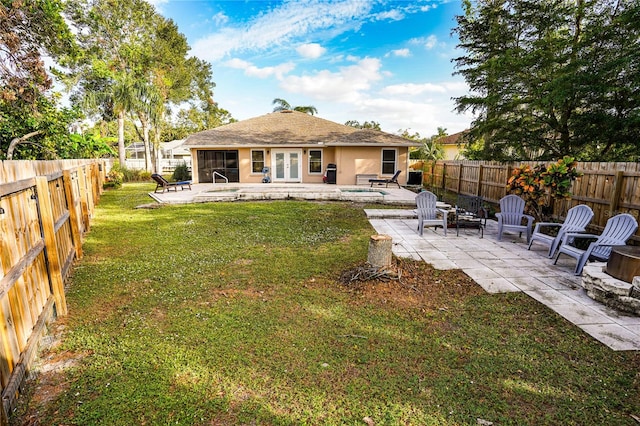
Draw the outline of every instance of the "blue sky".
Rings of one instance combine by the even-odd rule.
[[[158,12],[174,21],[192,48],[191,54],[211,63],[215,82],[214,99],[236,119],[241,120],[272,112],[274,98],[286,99],[292,106],[316,106],[319,117],[340,123],[350,120],[379,122],[384,131],[394,133],[405,129],[425,137],[435,134],[438,127],[444,127],[450,135],[469,127],[472,117],[455,113],[453,98],[467,93],[468,87],[460,76],[453,76],[454,66],[451,59],[464,53],[456,48],[457,40],[451,33],[457,15],[462,13],[460,1],[435,0],[431,1],[300,0],[296,1],[238,0],[197,1],[181,0],[153,0]]]

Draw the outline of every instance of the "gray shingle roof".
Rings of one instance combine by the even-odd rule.
[[[222,126],[190,135],[183,145],[188,148],[241,147],[280,146],[313,146],[317,145],[330,146],[417,146],[421,144],[388,133],[367,129],[360,129],[340,124],[304,113],[295,111],[284,111],[271,113]]]

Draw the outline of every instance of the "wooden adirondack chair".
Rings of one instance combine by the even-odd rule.
[[[578,205],[568,210],[567,215],[563,223],[540,222],[536,224],[528,248],[530,251],[532,244],[536,241],[545,244],[549,246],[548,257],[552,258],[555,254],[564,234],[569,233],[584,232],[587,226],[595,214],[590,207],[586,205]],[[542,228],[557,228],[557,235],[554,236],[542,233]]]
[[[528,244],[531,240],[533,217],[524,213],[525,201],[517,195],[507,195],[500,200],[500,212],[495,214],[498,220],[498,241],[501,241],[503,232],[506,231],[518,231],[521,238],[523,232],[526,232],[527,242]],[[526,220],[526,224],[523,226],[523,220]]]
[[[445,237],[447,234],[447,210],[436,208],[437,199],[436,195],[428,191],[424,191],[419,193],[416,197],[418,220],[418,232],[422,237],[424,227],[443,227]]]
[[[601,235],[586,234],[578,233],[565,233],[554,262],[556,264],[560,255],[565,254],[578,259],[574,273],[576,275],[580,275],[584,266],[590,258],[600,261],[607,261],[610,255],[612,246],[621,245],[626,245],[626,241],[633,235],[638,228],[638,224],[635,218],[629,214],[623,213],[612,217],[608,220],[604,229]],[[586,250],[578,248],[572,245],[571,242],[580,239],[595,239],[595,241],[591,242]]]

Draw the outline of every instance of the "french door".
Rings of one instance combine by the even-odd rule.
[[[272,150],[272,180],[275,182],[301,182],[302,170],[302,154],[300,150]]]

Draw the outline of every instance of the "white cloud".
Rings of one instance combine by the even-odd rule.
[[[319,44],[315,43],[309,43],[299,46],[296,50],[300,55],[306,58],[315,59],[321,57],[325,53],[326,49]]]
[[[420,101],[414,101],[399,99],[395,97],[382,97],[362,98],[359,103],[352,105],[352,109],[349,113],[349,118],[361,121],[373,120],[381,124],[382,129],[387,132],[393,133],[407,129],[412,133],[417,132],[423,137],[427,137],[437,133],[437,127],[444,127],[451,134],[468,128],[473,118],[470,114],[463,115],[453,112],[453,105],[448,96],[442,96],[438,98]]]
[[[378,20],[389,20],[398,21],[404,19],[405,15],[399,10],[396,9],[388,11],[382,12],[376,15],[375,19]]]
[[[257,50],[287,45],[295,38],[308,34],[315,31],[349,25],[357,25],[357,20],[365,18],[372,8],[372,3],[359,0],[345,0],[337,2],[328,2],[321,0],[312,0],[304,2],[288,2],[270,12],[262,14],[244,26],[229,26],[216,33],[200,39],[193,43],[193,53],[201,59],[213,61],[223,58],[233,51]]]
[[[389,95],[395,96],[400,95],[417,95],[425,93],[444,93],[448,90],[442,85],[430,83],[417,84],[411,83],[407,83],[405,84],[401,84],[386,86],[382,91],[382,93]]]
[[[373,82],[380,80],[382,76],[380,70],[381,65],[379,59],[369,58],[364,58],[356,64],[340,68],[338,72],[332,72],[328,70],[319,71],[311,75],[295,76],[290,75],[281,80],[280,87],[289,92],[307,95],[317,99],[341,102],[354,102],[362,97],[362,92],[370,89]]]
[[[411,53],[409,49],[407,48],[401,48],[403,49],[399,49],[393,50],[385,55],[386,56],[406,57],[410,57]]]
[[[214,23],[219,26],[226,24],[229,20],[229,17],[222,12],[219,12],[214,15],[211,18]]]
[[[290,62],[283,63],[279,65],[275,66],[261,67],[263,68],[258,67],[247,61],[237,58],[226,61],[224,65],[231,68],[243,70],[245,75],[262,79],[274,76],[280,81],[284,76],[295,68],[294,64]]]
[[[438,44],[438,40],[436,36],[435,35],[431,35],[429,36],[428,36],[424,44],[424,47],[428,50],[430,50],[434,48]]]
[[[445,44],[439,41],[436,35],[431,35],[427,37],[417,38],[411,39],[409,42],[412,44],[419,45],[423,47],[427,50],[431,50],[436,47],[440,46],[444,46]]]

